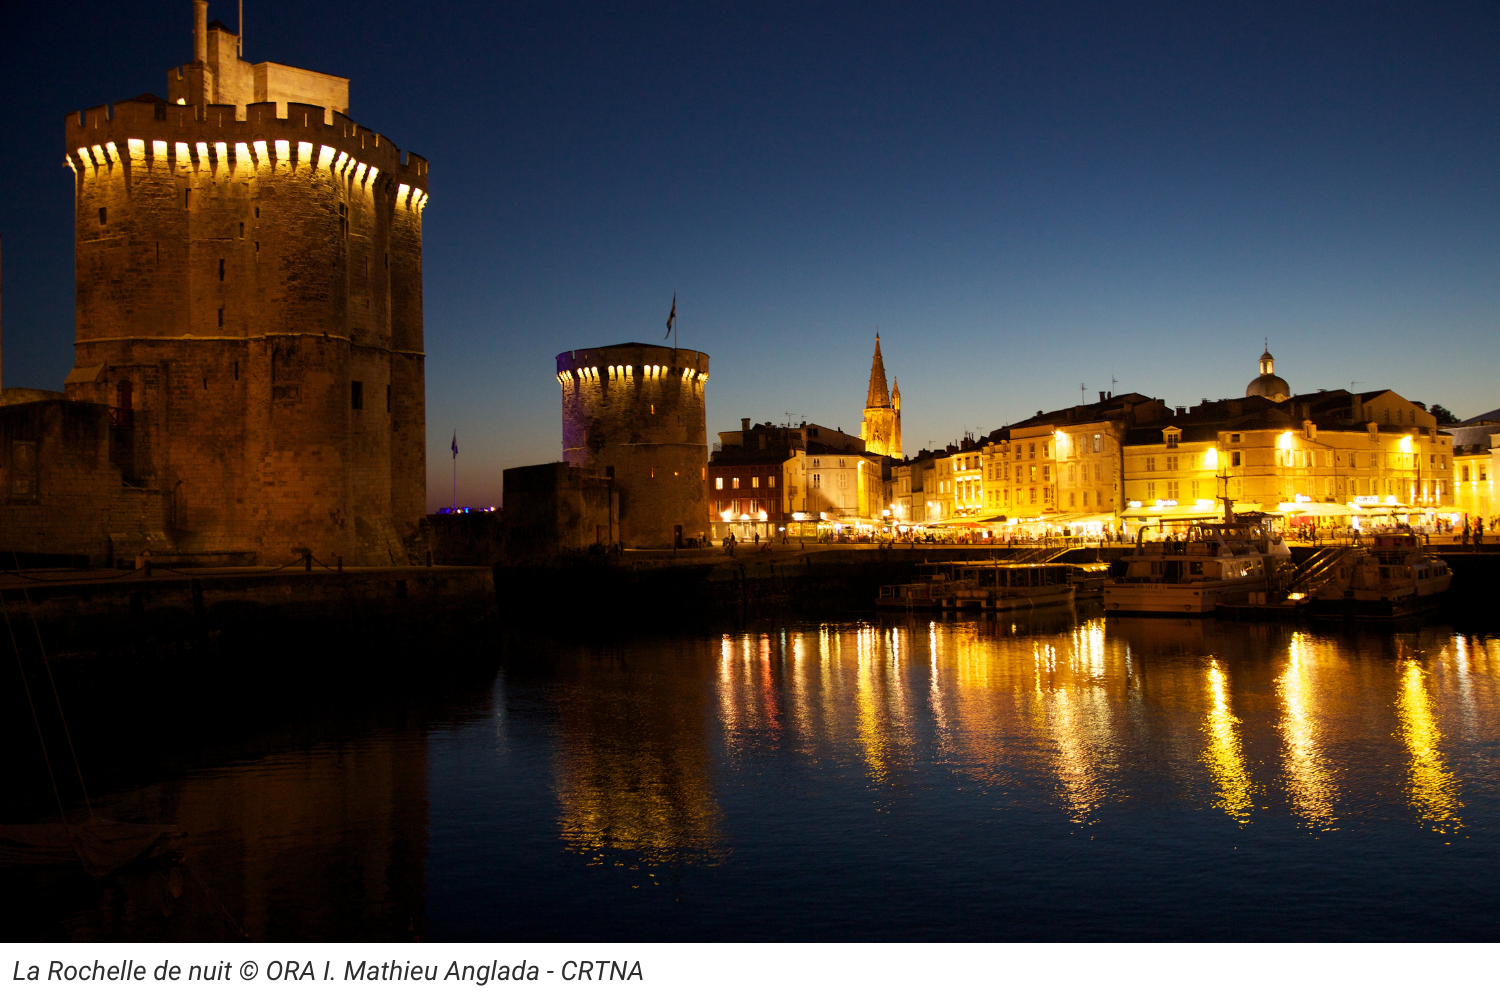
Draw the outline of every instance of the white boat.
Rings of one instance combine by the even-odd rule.
[[[1105,613],[1121,615],[1149,615],[1200,616],[1213,614],[1219,603],[1253,592],[1270,590],[1291,554],[1283,539],[1260,519],[1187,523],[1185,538],[1148,542],[1139,539],[1122,575],[1103,586]]]
[[[1315,593],[1311,613],[1318,617],[1390,618],[1417,614],[1435,607],[1451,586],[1452,578],[1447,562],[1426,550],[1421,537],[1411,531],[1373,536],[1373,545],[1353,548],[1345,553],[1324,584]]]
[[[881,586],[877,605],[915,610],[1013,610],[1072,603],[1075,589],[1068,564],[957,561],[926,563],[918,567],[919,577],[913,583]]]

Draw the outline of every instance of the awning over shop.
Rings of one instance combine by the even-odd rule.
[[[1359,514],[1361,510],[1342,504],[1309,501],[1303,502],[1282,503],[1274,505],[1267,505],[1265,509],[1267,513],[1282,513],[1293,516],[1336,517],[1349,517]]]
[[[1058,515],[1049,522],[1056,524],[1073,525],[1095,523],[1103,525],[1113,524],[1118,515],[1112,512],[1097,512],[1093,513]]]
[[[1128,508],[1120,515],[1122,519],[1139,521],[1148,519],[1175,520],[1222,518],[1225,512],[1221,504],[1205,504],[1189,503],[1164,506],[1146,505]]]
[[[966,527],[984,527],[989,526],[985,520],[974,516],[961,516],[936,520],[923,523],[922,527],[931,528]]]

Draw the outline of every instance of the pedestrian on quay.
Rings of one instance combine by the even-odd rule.
[[[1476,525],[1475,532],[1475,551],[1480,551],[1482,548],[1484,532],[1484,522],[1481,518]]]

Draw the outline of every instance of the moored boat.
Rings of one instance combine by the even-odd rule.
[[[1106,613],[1120,615],[1154,615],[1197,616],[1213,614],[1219,602],[1271,588],[1281,568],[1290,558],[1290,550],[1270,525],[1257,517],[1219,522],[1191,522],[1185,525],[1185,538],[1147,542],[1139,539],[1122,575],[1103,586],[1103,597]]]
[[[1315,592],[1311,613],[1319,618],[1364,618],[1387,619],[1418,614],[1436,608],[1451,585],[1452,579],[1448,563],[1425,548],[1422,537],[1409,531],[1375,536],[1372,545],[1355,547],[1345,553],[1324,584]]]
[[[959,561],[920,564],[918,579],[910,583],[881,586],[877,605],[915,610],[1013,610],[1072,603],[1075,591],[1071,567],[1066,564]]]

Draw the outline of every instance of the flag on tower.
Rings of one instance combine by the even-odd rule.
[[[458,454],[458,450],[456,442],[456,432],[455,430],[453,437],[451,448],[452,453],[454,458],[456,458]]]
[[[667,333],[664,339],[671,336],[672,331],[676,316],[675,299],[675,291],[671,309],[667,323]]]

